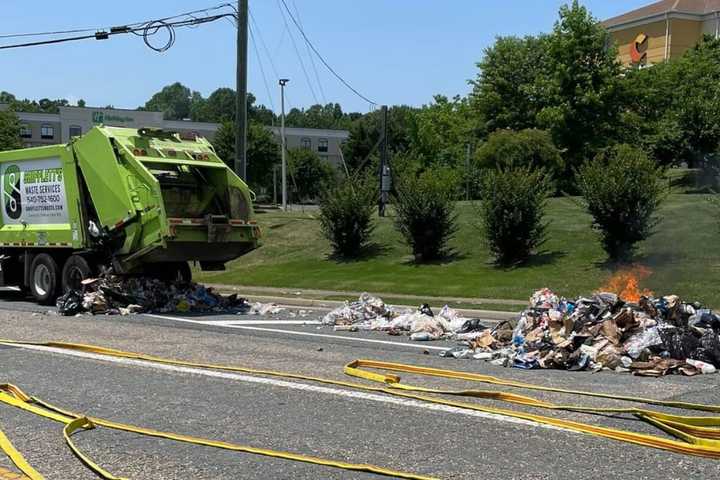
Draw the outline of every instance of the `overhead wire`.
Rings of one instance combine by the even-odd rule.
[[[316,93],[314,89],[301,54],[294,37],[291,31],[282,7],[279,2],[277,4],[281,14],[285,28],[293,46],[295,53],[304,75],[307,84],[315,103],[319,103]]]
[[[0,34],[0,39],[9,38],[16,38],[36,36],[43,36],[64,35],[69,34],[95,32],[99,30],[108,30],[112,27],[106,25],[102,27],[92,27],[53,31],[7,34]],[[161,20],[165,21],[192,15],[199,13],[205,13],[209,15],[209,12],[225,8],[235,8],[231,3],[225,3],[214,6],[178,14],[172,16],[149,20],[127,23],[125,25],[130,27],[142,25],[154,20]]]
[[[312,53],[306,41],[305,44],[307,52],[314,74],[321,97],[323,101],[323,105],[326,105],[328,103],[324,91]],[[299,10],[295,1],[296,0],[291,0],[296,13],[298,21],[302,28],[302,22]]]
[[[262,48],[266,55],[269,62],[275,78],[279,80],[281,77],[278,72],[278,70],[269,49],[265,41],[261,30],[253,14],[252,9],[249,9],[249,16],[255,32]],[[285,93],[285,100],[288,105],[292,105],[290,98],[287,91]],[[285,34],[285,30],[283,30],[283,35]]]
[[[216,10],[225,6],[219,6],[205,9],[137,23],[110,27],[104,30],[99,30],[92,34],[69,37],[54,38],[8,45],[0,45],[0,50],[64,43],[90,39],[105,40],[113,36],[123,34],[134,34],[142,37],[147,46],[157,52],[162,52],[172,47],[176,38],[175,28],[194,27],[206,23],[212,22],[235,15],[234,13],[223,13],[196,18],[193,14],[205,11]],[[153,45],[150,41],[150,37],[156,35],[161,31],[167,31],[168,39],[166,43],[160,46]],[[182,19],[172,21],[174,19]]]
[[[263,64],[257,45],[257,41],[255,37],[253,29],[251,25],[248,25],[248,28],[256,58],[260,69],[263,81],[271,108],[274,112],[275,109],[270,88],[268,82]]]
[[[313,51],[328,70],[344,85],[359,97],[372,105],[378,105],[378,103],[371,100],[353,87],[340,75],[334,70],[311,42],[302,28],[291,12],[285,0],[277,0],[281,2],[291,19],[307,44]]]

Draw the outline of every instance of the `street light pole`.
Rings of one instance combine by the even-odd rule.
[[[287,173],[286,150],[285,119],[285,106],[284,87],[289,81],[289,79],[279,79],[279,84],[281,88],[281,172],[282,194],[282,208],[285,212],[287,209]]]

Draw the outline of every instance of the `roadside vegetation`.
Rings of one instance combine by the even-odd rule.
[[[535,289],[547,286],[566,296],[573,296],[595,291],[606,281],[611,272],[597,234],[591,227],[592,220],[579,203],[579,198],[552,198],[547,201],[546,217],[550,220],[546,232],[547,239],[538,252],[524,266],[498,268],[490,251],[478,234],[477,204],[461,201],[457,206],[458,230],[449,245],[457,254],[449,261],[418,264],[394,226],[395,214],[391,207],[386,218],[375,218],[377,226],[370,239],[382,247],[358,263],[333,260],[332,250],[322,234],[317,210],[286,212],[270,211],[256,216],[264,232],[263,247],[228,264],[228,271],[197,273],[197,279],[205,282],[249,285],[395,293],[423,295],[517,299],[526,299]],[[660,294],[677,294],[686,299],[704,302],[714,308],[720,307],[720,250],[707,247],[716,244],[718,224],[715,208],[708,200],[710,195],[671,194],[659,210],[660,221],[655,235],[638,244],[635,261],[650,268],[653,272],[642,284]]]

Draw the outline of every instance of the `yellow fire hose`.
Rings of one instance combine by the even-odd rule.
[[[576,405],[558,405],[531,397],[507,392],[483,390],[448,390],[404,384],[395,373],[379,373],[375,370],[499,385],[516,388],[609,399],[695,411],[720,413],[720,405],[711,405],[640,398],[585,391],[569,390],[526,383],[480,374],[369,360],[356,360],[345,366],[344,371],[347,375],[381,384],[376,386],[298,374],[233,366],[177,360],[96,346],[61,342],[22,342],[0,339],[0,344],[23,346],[28,345],[49,347],[179,366],[228,371],[309,381],[366,391],[376,392],[433,403],[517,418],[574,431],[683,454],[720,459],[720,416],[679,416],[641,408],[623,407],[591,407]],[[65,424],[64,437],[70,448],[80,460],[102,478],[111,479],[119,478],[104,470],[78,449],[71,440],[72,433],[98,426],[177,441],[357,471],[361,471],[399,478],[427,480],[431,477],[391,470],[371,465],[345,463],[297,454],[257,448],[144,428],[81,415],[63,410],[34,397],[30,397],[14,385],[0,386],[0,402]],[[597,414],[632,414],[677,438],[673,439],[506,409],[496,408],[424,395],[419,393],[490,399],[539,408]],[[33,480],[42,480],[42,476],[28,464],[22,456],[0,431],[0,447],[23,473]]]

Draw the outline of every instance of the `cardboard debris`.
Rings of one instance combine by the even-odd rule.
[[[559,297],[549,289],[543,289],[534,293],[526,310],[514,322],[501,322],[490,332],[471,341],[464,341],[462,346],[453,349],[453,358],[476,358],[488,360],[495,364],[520,368],[549,368],[573,370],[610,370],[646,376],[660,376],[672,373],[689,375],[715,373],[720,366],[720,316],[696,303],[683,303],[678,296],[655,297],[641,297],[637,303],[627,302],[614,293],[602,293],[570,300]]]

